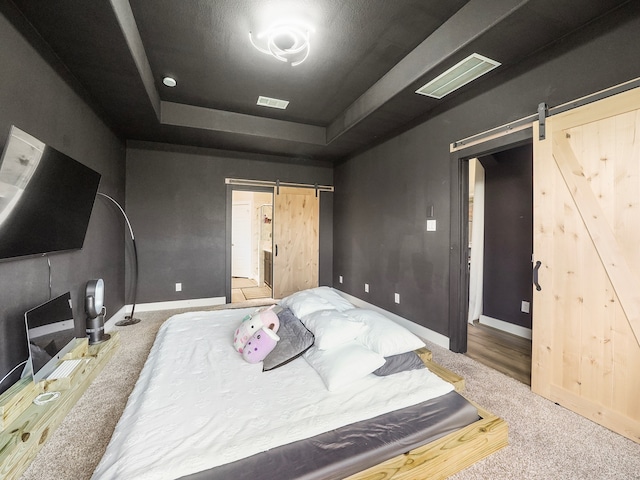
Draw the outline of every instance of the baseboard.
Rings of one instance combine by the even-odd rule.
[[[531,341],[532,337],[532,329],[513,324],[497,319],[483,315],[480,315],[479,322],[480,323],[505,332],[513,334],[517,336],[525,338]]]
[[[203,307],[221,305],[226,303],[226,297],[212,297],[210,298],[203,298],[171,301],[136,304],[136,310],[141,312],[165,310],[182,308]]]
[[[106,334],[107,333],[112,330],[115,324],[116,323],[125,319],[126,316],[131,309],[131,306],[126,306],[126,305],[122,307],[107,320],[104,325]]]
[[[203,298],[171,301],[136,304],[135,309],[136,312],[144,312],[166,310],[183,308],[204,307],[222,305],[226,303],[226,297],[213,297],[211,298]],[[105,322],[105,332],[109,332],[118,321],[124,320],[127,315],[131,315],[132,305],[125,305]]]
[[[357,307],[370,309],[386,316],[421,338],[429,341],[446,349],[450,349],[450,342],[449,338],[439,333],[397,315],[344,292],[338,290],[334,290]]]

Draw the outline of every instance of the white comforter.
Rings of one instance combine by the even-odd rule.
[[[452,386],[425,369],[383,377],[371,375],[344,390],[329,392],[318,375],[302,357],[282,367],[269,372],[261,372],[261,364],[249,364],[232,348],[233,332],[244,315],[255,309],[188,313],[174,316],[161,327],[152,350],[104,455],[92,478],[96,480],[119,479],[173,479],[237,460],[266,450],[437,397],[452,390]]]

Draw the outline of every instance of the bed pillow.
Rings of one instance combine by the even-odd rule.
[[[364,323],[360,321],[352,319],[343,313],[336,310],[321,310],[300,318],[304,324],[315,336],[315,346],[322,350],[326,350],[354,340],[366,327]]]
[[[407,371],[425,368],[425,364],[416,352],[412,352],[414,351],[388,357],[385,357],[385,364],[373,372],[375,375],[382,376],[386,376],[402,372]]]
[[[278,313],[280,324],[280,328],[278,332],[280,340],[272,351],[265,358],[263,362],[263,371],[268,371],[285,365],[306,352],[314,343],[314,336],[304,325],[289,309],[284,309]]]
[[[357,339],[368,348],[380,354],[384,357],[388,357],[416,350],[425,346],[424,342],[405,328],[379,313],[370,310],[359,308],[351,309],[344,313],[354,319],[365,323],[369,328],[358,335]]]
[[[320,376],[328,390],[334,391],[352,384],[370,374],[385,363],[384,357],[366,348],[357,342],[353,341],[328,350],[321,350],[314,346],[303,356]]]
[[[335,310],[335,307],[331,303],[319,296],[307,290],[297,292],[281,300],[280,304],[284,307],[289,308],[295,316],[301,319],[305,316],[320,310]]]
[[[324,286],[313,288],[308,291],[317,295],[327,301],[336,309],[340,311],[344,311],[355,308],[355,306],[330,287]]]

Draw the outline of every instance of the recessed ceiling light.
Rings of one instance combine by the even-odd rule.
[[[175,87],[177,84],[176,80],[173,78],[168,76],[163,78],[163,84],[168,87]]]
[[[416,93],[439,99],[494,69],[501,65],[501,63],[476,53],[474,53],[469,56],[440,75],[416,91]]]
[[[281,109],[286,109],[289,103],[289,101],[272,98],[263,96],[259,96],[257,101],[257,105]]]

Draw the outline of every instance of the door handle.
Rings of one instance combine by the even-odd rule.
[[[541,261],[536,261],[535,265],[533,269],[533,284],[535,287],[537,291],[541,291],[542,288],[538,282],[538,277],[539,269],[541,265]]]
[[[275,256],[278,256],[278,246],[276,243],[275,248]]]

